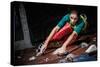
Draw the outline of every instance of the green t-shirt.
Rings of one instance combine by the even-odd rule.
[[[81,20],[83,19],[79,17],[79,19],[77,23],[73,26],[74,31],[78,32],[76,33],[79,34],[81,32],[84,27],[85,24],[83,20]],[[70,14],[65,15],[63,18],[62,18],[58,24],[58,25],[61,29],[68,21],[71,25],[70,20]]]

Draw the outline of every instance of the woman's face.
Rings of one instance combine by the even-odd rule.
[[[77,20],[78,22],[78,17],[76,13],[71,13],[70,17],[70,21],[72,24],[76,24]]]

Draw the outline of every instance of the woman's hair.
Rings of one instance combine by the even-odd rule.
[[[71,10],[70,14],[77,14],[78,18],[79,16],[79,12],[78,11],[74,9],[75,10]]]
[[[79,17],[80,13],[80,12],[78,8],[76,7],[70,7],[66,10],[68,10],[68,13],[71,13],[69,14],[73,13],[77,14]]]

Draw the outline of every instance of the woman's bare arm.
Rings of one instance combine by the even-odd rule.
[[[45,41],[44,45],[48,45],[49,42],[53,36],[60,28],[59,26],[55,26],[48,37]]]
[[[65,42],[62,47],[65,48],[67,47],[65,46],[67,46],[73,41],[77,38],[78,34],[74,31],[73,32]]]

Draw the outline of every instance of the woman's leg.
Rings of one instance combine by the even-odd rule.
[[[63,26],[65,27],[63,27],[52,37],[51,41],[58,41],[62,39],[64,37],[65,38],[68,37],[69,34],[72,33],[73,30],[68,22]],[[63,36],[67,36],[65,37]]]

